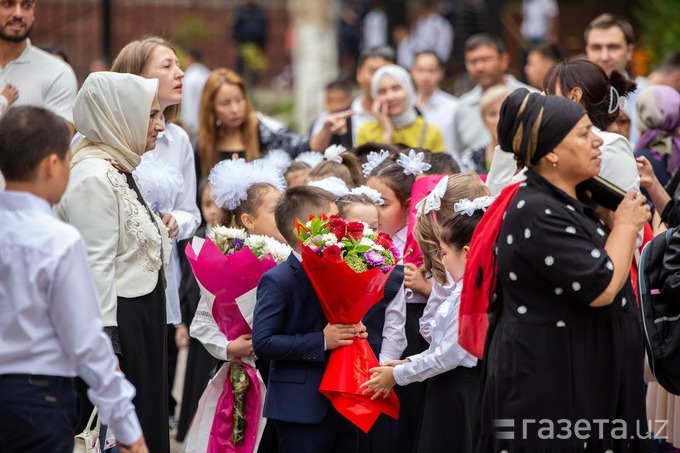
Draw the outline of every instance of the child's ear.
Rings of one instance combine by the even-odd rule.
[[[241,224],[242,225],[248,230],[253,230],[254,228],[254,218],[251,214],[247,213],[242,213],[240,218]]]
[[[470,250],[470,246],[468,245],[464,245],[462,249],[465,254],[466,258],[467,256],[468,255]]]
[[[410,210],[410,205],[411,199],[409,198],[405,200],[403,204],[403,210],[408,214]]]

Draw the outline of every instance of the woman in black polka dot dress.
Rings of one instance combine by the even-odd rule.
[[[486,366],[482,405],[482,432],[478,452],[627,452],[647,451],[647,433],[643,381],[643,343],[636,313],[636,303],[628,275],[637,233],[650,215],[642,197],[630,192],[606,223],[599,220],[592,208],[576,199],[575,185],[599,173],[601,140],[592,133],[590,121],[581,108],[567,99],[529,94],[526,90],[518,90],[504,103],[499,124],[499,139],[504,150],[511,150],[529,169],[527,177],[508,206],[497,243],[498,281],[493,309],[495,314],[487,339]]]

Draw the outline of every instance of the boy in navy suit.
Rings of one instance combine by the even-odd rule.
[[[275,220],[278,229],[294,250],[287,261],[264,274],[258,284],[252,337],[255,354],[259,358],[271,361],[268,386],[263,415],[274,422],[278,433],[280,449],[282,453],[357,452],[358,429],[335,410],[328,399],[320,393],[318,389],[331,349],[351,344],[354,337],[366,337],[364,325],[328,324],[314,290],[301,264],[300,247],[294,232],[296,219],[306,220],[310,215],[331,215],[337,213],[333,195],[323,189],[307,186],[299,186],[290,189],[283,195],[275,210]]]

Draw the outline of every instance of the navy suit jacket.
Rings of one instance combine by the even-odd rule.
[[[329,411],[330,401],[317,390],[326,367],[327,354],[324,350],[324,339],[323,330],[327,323],[315,292],[298,259],[292,253],[286,261],[261,276],[257,290],[257,300],[254,312],[252,339],[255,353],[259,358],[271,361],[264,411],[264,416],[271,419],[308,424],[321,422]]]

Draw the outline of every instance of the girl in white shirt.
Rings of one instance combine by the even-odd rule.
[[[473,200],[463,199],[454,205],[455,214],[447,218],[441,225],[439,236],[439,251],[441,259],[453,282],[451,294],[439,305],[432,321],[432,334],[430,347],[426,351],[399,361],[390,361],[370,370],[373,374],[370,380],[363,384],[366,393],[374,392],[374,398],[387,395],[396,384],[401,386],[430,379],[426,394],[416,442],[416,452],[451,451],[466,453],[474,451],[475,441],[472,428],[476,425],[479,382],[477,360],[458,344],[458,318],[465,266],[473,232],[492,198],[484,196]]]

